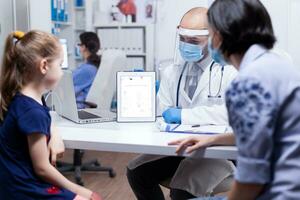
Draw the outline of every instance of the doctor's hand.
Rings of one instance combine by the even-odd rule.
[[[202,147],[207,147],[213,145],[215,140],[215,136],[209,135],[194,135],[196,136],[192,136],[185,138],[184,138],[169,142],[168,145],[178,145],[178,147],[176,149],[176,153],[179,154],[185,151],[189,154],[198,149]]]
[[[162,117],[164,118],[165,122],[170,124],[172,123],[176,124],[180,124],[181,122],[181,112],[182,110],[178,108],[170,108],[168,109],[162,113]]]

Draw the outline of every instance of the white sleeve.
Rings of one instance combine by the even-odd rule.
[[[171,86],[172,82],[171,84],[170,74],[169,76],[167,75],[169,70],[169,68],[167,68],[162,75],[161,81],[157,96],[157,100],[158,108],[160,112],[158,112],[159,115],[168,108],[177,106],[176,105],[176,99],[173,98],[174,95],[172,94],[173,90]]]
[[[190,109],[182,109],[181,117],[182,121],[181,119],[182,124],[208,124],[227,125],[228,123],[228,118],[227,111],[224,103],[220,105],[204,106],[200,106]]]

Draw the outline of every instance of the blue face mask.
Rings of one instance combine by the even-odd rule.
[[[209,37],[208,42],[208,50],[211,57],[214,61],[218,63],[222,66],[228,65],[228,64],[224,58],[224,57],[221,53],[219,49],[215,49],[213,48],[212,39],[213,38]]]
[[[188,62],[197,62],[201,60],[204,56],[203,52],[203,48],[201,46],[184,42],[180,41],[179,47],[180,53],[183,59]]]

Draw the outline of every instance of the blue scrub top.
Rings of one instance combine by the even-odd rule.
[[[83,102],[85,101],[88,93],[96,75],[97,71],[96,65],[95,67],[94,65],[87,63],[82,63],[78,68],[73,71],[73,80],[76,98],[77,106],[79,108],[83,108],[85,107]]]
[[[45,135],[49,142],[50,136],[50,132],[51,120],[48,108],[41,105],[33,99],[27,96],[20,94],[16,94],[9,106],[8,111],[3,122],[0,125],[0,200],[34,200],[38,199],[40,200],[44,199],[51,200],[68,200],[74,199],[75,194],[65,189],[61,189],[43,181],[35,174],[31,160],[28,147],[27,136],[33,133],[37,133]]]

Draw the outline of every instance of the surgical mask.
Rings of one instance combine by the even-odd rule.
[[[201,60],[204,56],[203,49],[200,45],[192,44],[185,42],[180,41],[179,46],[180,53],[183,59],[188,62],[197,62]]]
[[[211,57],[214,61],[218,63],[222,66],[228,65],[228,64],[225,59],[223,55],[222,54],[219,49],[215,49],[213,48],[212,39],[213,38],[209,37],[208,42],[208,50]]]

